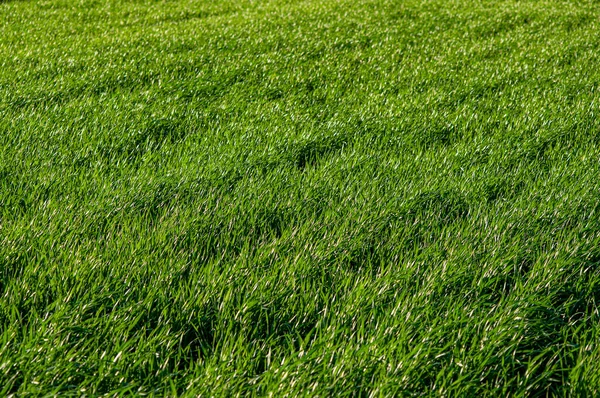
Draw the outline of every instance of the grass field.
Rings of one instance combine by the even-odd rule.
[[[600,394],[600,3],[596,1],[340,0],[2,1],[0,8],[0,395],[29,396],[51,395],[259,396],[563,396]]]

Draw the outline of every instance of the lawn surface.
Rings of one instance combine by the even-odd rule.
[[[0,1],[0,6],[0,396],[165,394],[169,395],[375,396],[422,395],[472,396],[600,394],[600,3],[589,1],[344,0]]]

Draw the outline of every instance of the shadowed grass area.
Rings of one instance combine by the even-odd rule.
[[[600,234],[599,3],[589,1],[360,0],[176,1],[0,1],[0,395],[184,396],[241,395],[306,396],[487,396],[596,395],[600,393],[599,303],[600,297]]]

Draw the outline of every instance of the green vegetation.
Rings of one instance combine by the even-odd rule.
[[[502,396],[600,394],[600,51],[600,3],[589,1],[350,0],[3,1],[0,9],[0,395],[157,395],[390,396],[395,395]]]

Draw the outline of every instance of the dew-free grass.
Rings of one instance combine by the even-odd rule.
[[[0,395],[286,396],[563,396],[600,394],[600,118],[600,4],[592,1],[423,1],[409,0],[133,1],[0,1]]]

